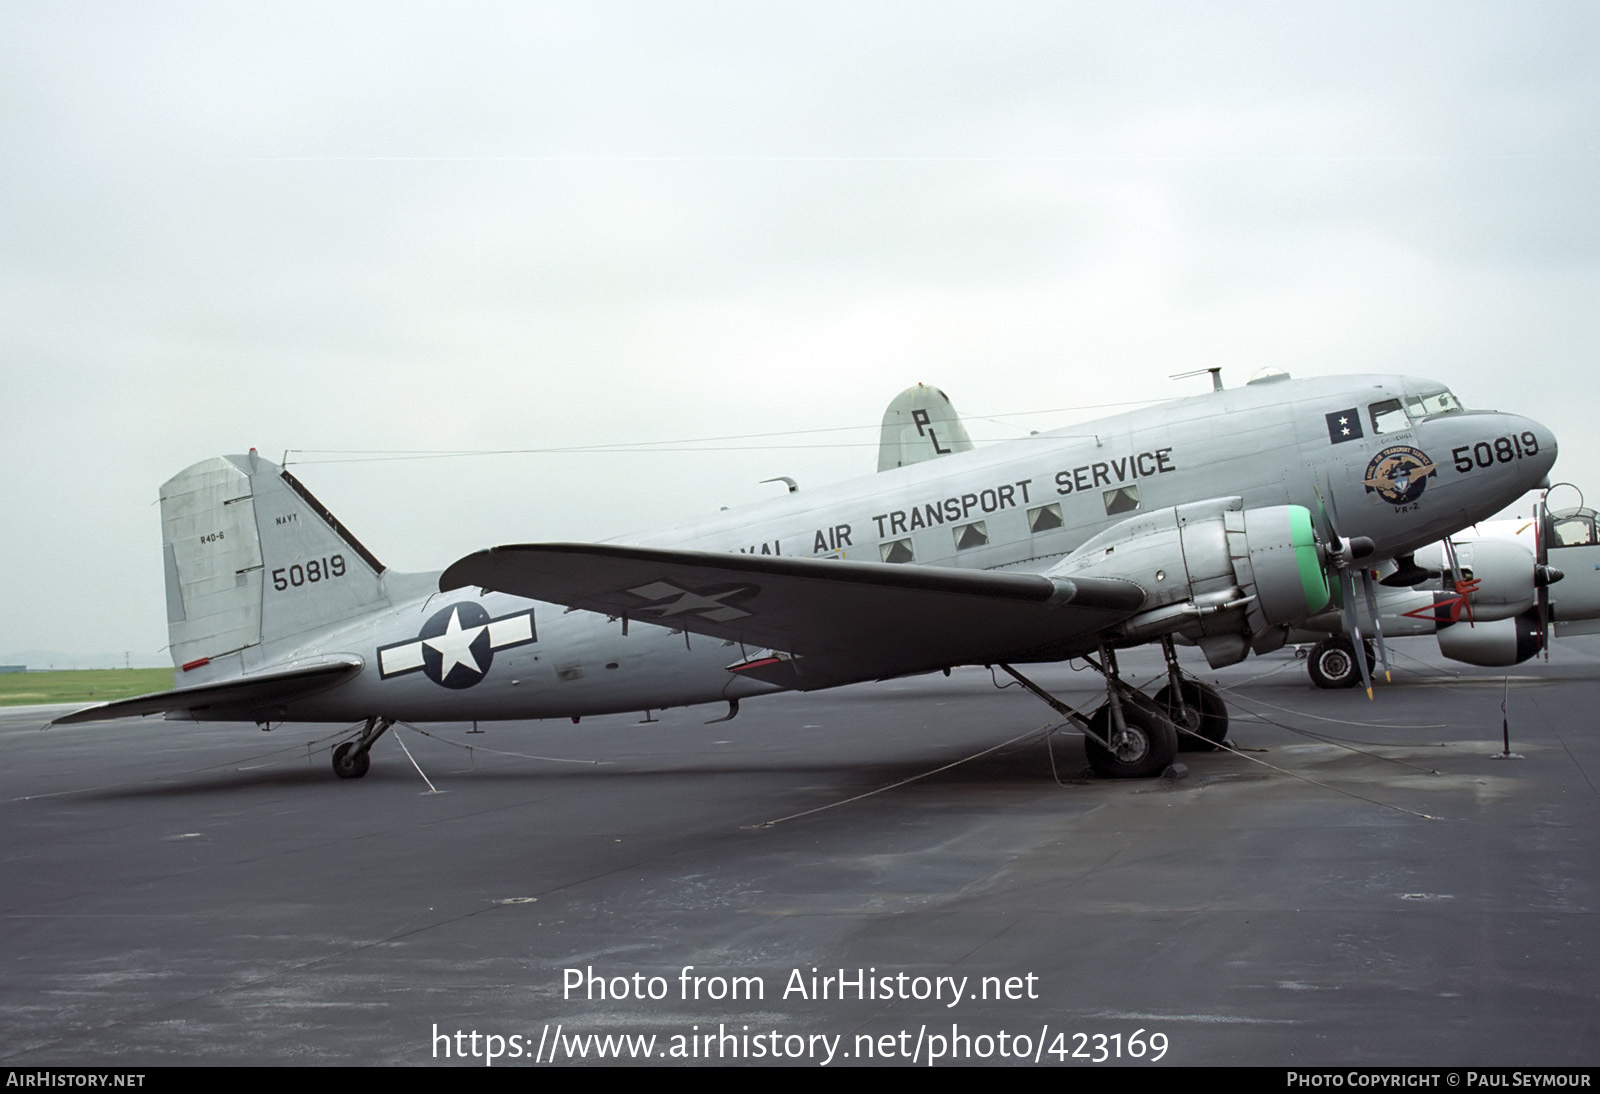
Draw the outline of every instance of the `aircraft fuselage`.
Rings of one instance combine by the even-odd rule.
[[[1517,415],[1463,410],[1428,414],[1422,396],[1446,392],[1442,384],[1398,375],[1271,381],[1215,392],[797,493],[622,540],[635,545],[911,564],[1044,571],[1094,536],[1132,515],[1211,498],[1239,495],[1247,508],[1294,504],[1310,509],[1324,538],[1330,511],[1341,533],[1372,538],[1377,559],[1410,552],[1501,509],[1545,478],[1556,456],[1556,440],[1542,425]],[[751,652],[734,643],[671,629],[670,611],[659,625],[620,620],[475,589],[438,593],[435,575],[385,572],[378,577],[386,603],[328,629],[260,643],[210,661],[191,684],[333,651],[360,656],[360,674],[315,696],[296,699],[276,713],[297,720],[342,720],[378,715],[409,720],[479,720],[582,716],[740,698],[778,689],[726,671]],[[273,600],[324,595],[365,562],[336,550],[286,567],[266,558],[262,617],[274,617]]]

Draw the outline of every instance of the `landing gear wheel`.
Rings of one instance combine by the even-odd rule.
[[[370,764],[369,754],[366,750],[356,751],[356,742],[347,742],[335,748],[332,758],[333,770],[338,777],[346,779],[355,779],[363,777],[368,771]]]
[[[1313,683],[1321,689],[1340,689],[1358,686],[1361,678],[1353,644],[1348,637],[1340,635],[1323,639],[1314,645],[1308,659],[1308,672]],[[1367,663],[1369,679],[1376,665],[1376,658],[1372,645],[1364,640],[1363,645]]]
[[[1226,738],[1229,721],[1226,705],[1214,689],[1195,681],[1184,680],[1176,692],[1170,684],[1155,694],[1154,701],[1173,723],[1178,732],[1178,747],[1180,751],[1214,751]]]
[[[1174,761],[1177,751],[1177,733],[1171,721],[1146,701],[1123,701],[1122,710],[1127,732],[1119,736],[1115,731],[1109,703],[1100,707],[1090,719],[1090,729],[1113,747],[1109,750],[1090,737],[1085,737],[1085,749],[1091,767],[1098,776],[1105,778],[1147,778],[1157,776]]]

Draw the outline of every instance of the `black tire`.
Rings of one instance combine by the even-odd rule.
[[[1114,750],[1109,750],[1090,737],[1085,738],[1086,755],[1092,769],[1101,778],[1148,778],[1160,775],[1177,757],[1177,732],[1170,720],[1147,701],[1125,701],[1121,705],[1128,734],[1123,740],[1115,739],[1109,703],[1101,707],[1090,719],[1090,727],[1094,733],[1111,744]]]
[[[337,747],[333,752],[332,763],[335,774],[342,779],[358,779],[366,774],[370,765],[369,753],[365,750],[357,751],[355,742],[347,742]]]
[[[1308,659],[1308,672],[1312,681],[1318,688],[1339,689],[1355,687],[1360,684],[1361,675],[1353,644],[1347,636],[1339,635],[1323,639],[1314,645]],[[1363,641],[1369,680],[1376,665],[1375,653],[1371,643]]]
[[[1173,723],[1178,732],[1179,751],[1214,751],[1226,738],[1229,722],[1226,704],[1215,690],[1196,681],[1184,680],[1176,693],[1170,684],[1156,694],[1153,699]]]

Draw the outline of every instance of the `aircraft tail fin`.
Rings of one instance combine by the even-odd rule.
[[[882,420],[878,466],[880,472],[921,462],[945,455],[972,450],[973,445],[959,416],[947,396],[940,389],[919,383],[903,391],[890,402]]]
[[[386,601],[382,578],[386,568],[289,472],[252,452],[245,456],[216,457],[191,466],[164,484],[160,491],[169,643],[175,667],[188,671],[220,658],[335,623]]]

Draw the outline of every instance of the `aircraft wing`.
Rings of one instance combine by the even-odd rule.
[[[1053,659],[1095,649],[1099,632],[1128,617],[1144,604],[1144,592],[1131,582],[1106,578],[1062,579],[1033,574],[589,544],[537,544],[495,547],[457,560],[440,577],[440,590],[473,586],[739,642],[751,653],[766,648],[800,656],[803,681],[785,680],[786,686],[810,688],[969,664]]]
[[[333,686],[359,671],[363,663],[361,658],[353,655],[334,655],[280,669],[229,680],[173,689],[90,706],[52,720],[51,725],[73,724],[169,712],[183,712],[198,719],[204,718],[206,711],[227,711],[230,716],[260,710],[263,715],[287,700],[301,698]]]

